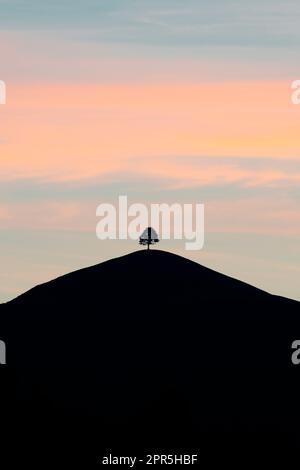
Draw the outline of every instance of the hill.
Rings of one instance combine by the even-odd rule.
[[[178,256],[158,250],[144,250],[68,274],[34,288],[0,307],[2,338],[6,340],[8,368],[12,373],[12,391],[10,402],[18,428],[25,434],[24,423],[30,421],[47,436],[39,443],[48,446],[50,441],[52,452],[68,448],[67,456],[75,442],[81,445],[83,462],[89,457],[92,461],[107,449],[114,449],[117,454],[125,447],[139,453],[146,449],[200,447],[204,453],[217,447],[229,452],[233,443],[266,450],[278,441],[278,447],[295,446],[297,441],[299,373],[291,361],[291,344],[299,335],[300,304],[265,292]],[[244,434],[250,432],[252,437],[244,440]],[[49,441],[49,432],[54,439]]]

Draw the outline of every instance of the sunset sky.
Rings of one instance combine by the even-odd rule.
[[[0,106],[0,302],[8,300],[37,284],[70,271],[140,248],[132,241],[99,241],[96,237],[96,207],[102,202],[117,203],[119,195],[128,195],[129,202],[205,203],[205,245],[201,252],[184,251],[184,242],[162,241],[159,248],[175,252],[271,292],[300,300],[300,107],[291,103],[291,82],[300,78],[300,3],[295,0],[210,0],[151,0],[91,0],[42,2],[38,0],[0,0],[0,79],[6,82],[8,104]]]

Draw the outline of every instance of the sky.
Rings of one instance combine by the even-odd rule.
[[[6,105],[0,105],[0,302],[4,302],[38,284],[73,270],[140,249],[134,241],[101,241],[96,238],[96,207],[103,202],[117,203],[119,195],[127,195],[129,202],[205,203],[205,243],[202,251],[184,251],[184,241],[161,241],[159,248],[177,253],[273,293],[300,300],[300,146],[299,141],[300,107],[291,103],[291,83],[300,78],[300,3],[296,0],[213,0],[209,2],[198,0],[136,0],[82,1],[0,0],[0,80],[5,81],[7,89]]]

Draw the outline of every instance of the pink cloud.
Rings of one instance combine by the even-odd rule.
[[[1,146],[1,167],[0,174],[1,178],[42,176],[58,180],[87,178],[114,172],[127,172],[132,168],[131,159],[154,158],[153,164],[146,169],[152,174],[159,175],[169,174],[171,179],[181,175],[188,180],[194,178],[191,170],[159,161],[159,156],[172,155],[206,156],[273,157],[284,157],[300,159],[299,138],[299,110],[291,105],[289,84],[285,82],[265,82],[238,82],[155,85],[148,84],[130,85],[16,85],[10,87],[8,103],[1,113],[2,125],[1,136],[4,140]],[[221,178],[230,179],[232,171],[238,177],[242,177],[238,169],[230,168],[226,178],[225,169],[220,168]],[[270,172],[266,180],[276,180],[280,175]],[[139,167],[144,171],[142,160]]]

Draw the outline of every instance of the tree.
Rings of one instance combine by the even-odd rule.
[[[153,228],[149,227],[145,229],[139,239],[139,244],[143,245],[147,245],[147,249],[149,250],[150,245],[154,244],[158,242],[159,242],[158,236],[156,232]]]

